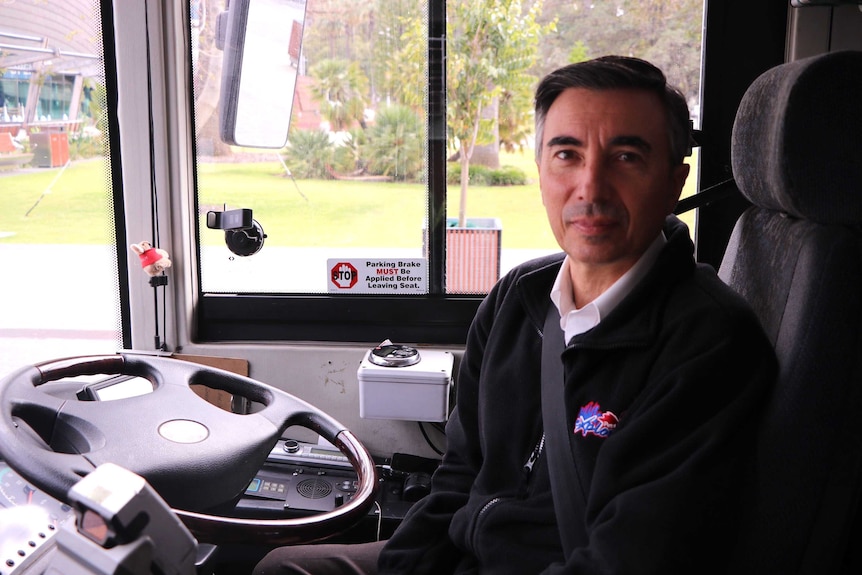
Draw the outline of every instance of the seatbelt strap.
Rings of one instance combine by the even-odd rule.
[[[541,402],[546,441],[545,447],[557,523],[564,552],[568,556],[577,546],[586,544],[586,540],[580,542],[572,525],[584,521],[585,503],[570,444],[570,439],[573,433],[567,420],[565,401],[563,367],[561,356],[564,349],[564,336],[559,324],[560,317],[554,304],[549,304],[543,332],[541,377],[542,381]]]

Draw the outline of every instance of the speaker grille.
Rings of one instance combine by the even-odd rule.
[[[332,492],[332,485],[326,481],[316,478],[304,480],[297,484],[297,490],[303,497],[311,499],[318,499],[326,497]]]

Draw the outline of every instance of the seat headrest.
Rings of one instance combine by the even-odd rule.
[[[738,188],[753,204],[824,224],[853,224],[862,222],[862,51],[840,51],[808,58],[780,65],[764,73],[752,83],[739,105],[732,133],[732,169]]]

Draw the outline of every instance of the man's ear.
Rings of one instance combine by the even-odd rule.
[[[680,197],[690,171],[690,165],[686,163],[682,163],[672,168],[671,176],[673,193],[669,199],[672,204],[668,213],[672,213]]]
[[[543,205],[545,205],[545,201],[542,184],[542,173],[541,169],[540,160],[537,158],[536,162],[538,178],[539,178],[539,183],[540,197]]]

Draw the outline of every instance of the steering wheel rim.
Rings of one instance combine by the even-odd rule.
[[[83,476],[107,461],[123,466],[145,478],[200,541],[212,543],[270,542],[274,544],[290,544],[327,538],[349,528],[365,516],[374,503],[378,487],[373,457],[350,431],[321,410],[288,393],[258,381],[212,367],[171,358],[125,353],[113,355],[81,356],[53,360],[19,369],[0,380],[0,456],[29,481],[60,501],[68,502],[67,491]],[[358,477],[357,491],[349,501],[330,512],[299,518],[268,520],[228,517],[211,514],[212,509],[236,499],[246,488],[283,432],[293,425],[313,430],[348,456]],[[63,378],[98,374],[142,376],[153,384],[153,393],[115,401],[74,401],[57,398],[36,389],[43,384]],[[246,397],[265,406],[252,414],[232,414],[205,401],[190,388],[197,383]]]

